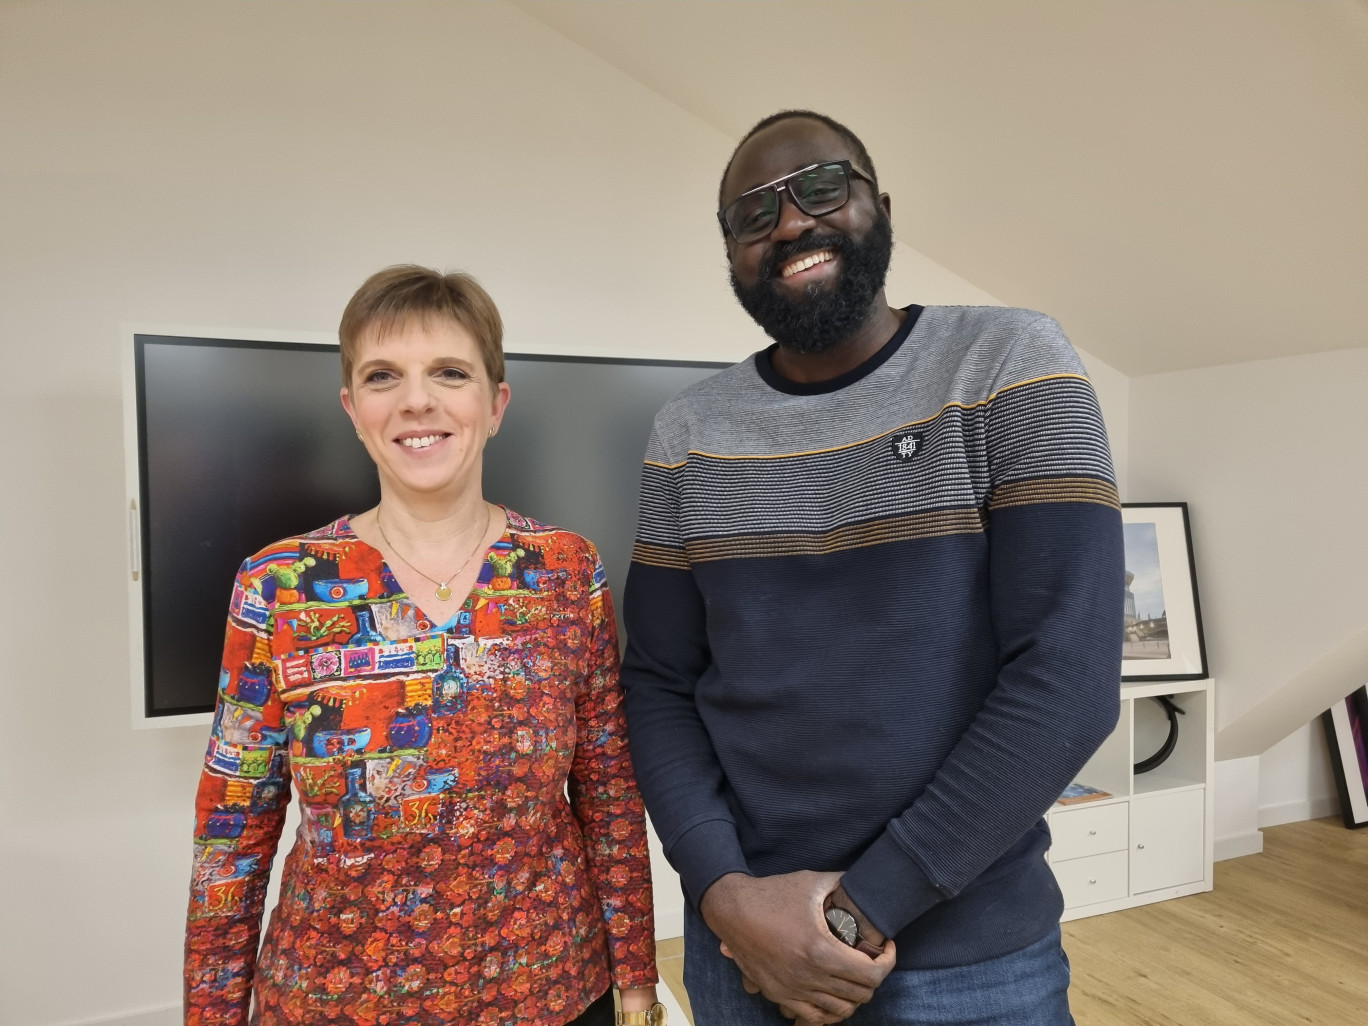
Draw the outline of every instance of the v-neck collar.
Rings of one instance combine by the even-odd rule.
[[[392,601],[401,598],[413,606],[419,617],[434,625],[434,630],[445,631],[451,627],[461,612],[469,610],[481,583],[478,571],[475,581],[454,613],[441,622],[427,612],[412,594],[401,590],[396,594],[386,598]],[[386,575],[398,585],[398,580],[381,550],[362,539],[355,531],[351,523],[354,514],[347,514],[336,521],[335,536],[340,540],[350,541],[362,545],[376,553],[378,557],[382,575]],[[511,542],[512,520],[508,509],[501,504],[495,503],[505,516],[505,527],[500,536],[487,546],[479,564],[482,568],[499,542]]]

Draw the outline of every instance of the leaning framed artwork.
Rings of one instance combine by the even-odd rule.
[[[1346,828],[1360,828],[1368,826],[1368,686],[1360,688],[1325,712],[1322,716],[1343,817]]]
[[[1123,503],[1126,580],[1122,680],[1196,680],[1208,676],[1187,505],[1180,503]]]

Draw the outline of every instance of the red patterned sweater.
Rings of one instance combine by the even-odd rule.
[[[614,619],[601,565],[587,540],[508,513],[509,528],[488,552],[476,588],[451,623],[436,626],[400,589],[378,551],[355,536],[345,518],[313,533],[274,544],[244,563],[233,589],[215,717],[196,802],[195,852],[186,939],[185,1020],[189,1026],[246,1022],[253,988],[257,1023],[565,1024],[612,984],[627,988],[655,983],[652,906],[643,811],[625,743]],[[302,822],[284,865],[280,897],[257,955],[266,886],[292,787],[299,792]]]

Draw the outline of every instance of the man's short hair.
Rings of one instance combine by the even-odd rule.
[[[503,324],[494,301],[472,276],[461,272],[444,273],[414,264],[390,266],[370,276],[354,294],[344,310],[338,331],[340,345],[343,383],[350,388],[355,356],[361,337],[372,331],[379,338],[416,320],[424,324],[443,319],[453,321],[468,331],[475,341],[492,388],[503,381],[505,372],[502,346]]]
[[[855,133],[839,121],[818,112],[802,109],[790,109],[777,112],[759,121],[743,136],[734,149],[725,167],[719,184],[718,203],[722,204],[722,190],[727,176],[739,150],[749,139],[762,130],[778,122],[793,119],[806,119],[815,120],[825,125],[845,140],[852,149],[857,166],[872,178],[875,191],[878,191],[877,174],[872,159],[863,143]]]

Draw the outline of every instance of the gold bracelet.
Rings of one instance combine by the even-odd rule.
[[[666,1026],[666,1008],[658,1002],[645,1011],[627,1012],[616,1012],[616,1019],[617,1026]]]

